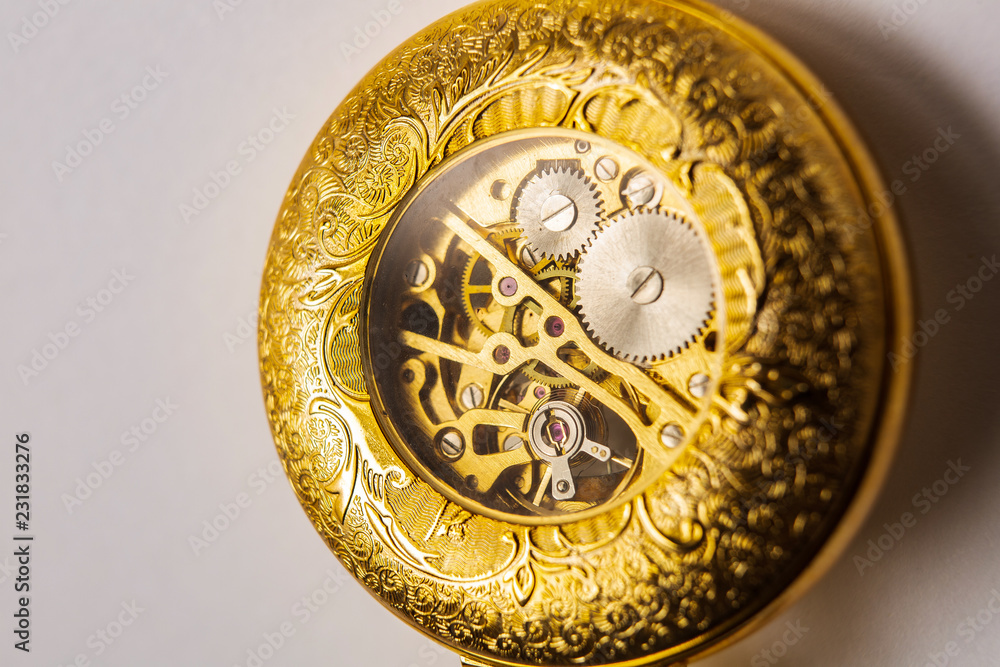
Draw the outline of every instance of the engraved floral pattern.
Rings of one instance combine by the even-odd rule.
[[[375,70],[333,114],[292,183],[274,232],[262,288],[260,331],[261,374],[272,432],[292,484],[309,517],[347,569],[390,606],[437,639],[487,660],[490,655],[518,664],[607,664],[653,655],[669,658],[680,644],[737,625],[803,568],[825,538],[824,526],[841,512],[868,452],[869,408],[877,394],[883,344],[881,286],[874,235],[856,234],[846,248],[834,231],[860,202],[835,147],[814,122],[807,132],[782,123],[783,110],[803,104],[781,81],[773,65],[709,21],[660,4],[579,2],[491,2],[455,14],[412,39]],[[361,279],[377,236],[410,186],[441,160],[493,131],[543,122],[599,132],[601,120],[585,114],[618,105],[594,105],[578,115],[575,105],[602,85],[632,96],[625,107],[647,109],[637,126],[660,113],[681,119],[675,146],[636,145],[654,164],[667,165],[683,188],[699,187],[697,165],[715,165],[730,179],[753,222],[767,276],[746,341],[731,357],[712,419],[671,471],[599,529],[538,531],[511,525],[508,534],[516,556],[505,570],[469,583],[434,571],[435,555],[419,535],[404,535],[422,554],[400,555],[365,510],[354,480],[360,467],[349,462],[355,447],[371,466],[400,466],[387,444],[366,438],[362,422],[366,397],[357,332]],[[530,93],[543,87],[551,91],[555,116],[542,118]],[[522,104],[518,119],[503,116],[499,100]],[[343,418],[341,425],[314,408],[318,399]],[[455,539],[472,539],[477,528],[470,521]],[[398,485],[423,483],[395,475]]]

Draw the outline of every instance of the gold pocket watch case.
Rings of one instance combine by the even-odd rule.
[[[413,37],[374,68],[332,114],[305,156],[284,201],[271,242],[262,286],[259,341],[263,388],[274,439],[292,486],[314,526],[349,571],[396,614],[475,665],[663,665],[686,661],[737,637],[797,594],[830,563],[861,520],[890,462],[906,398],[908,364],[893,372],[888,361],[909,332],[911,301],[900,233],[891,212],[876,202],[881,182],[859,139],[814,78],[765,36],[702,2],[489,2],[460,10]]]

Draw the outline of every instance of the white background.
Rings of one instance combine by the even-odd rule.
[[[461,0],[400,0],[403,10],[350,61],[341,50],[383,1],[245,1],[220,17],[211,0],[116,3],[94,0],[69,2],[16,51],[7,37],[40,9],[36,0],[5,0],[0,11],[0,208],[0,657],[0,665],[65,666],[81,655],[93,665],[248,665],[249,653],[287,621],[295,632],[265,664],[406,667],[458,663],[393,617],[353,581],[330,582],[338,590],[307,620],[292,607],[342,570],[304,517],[286,481],[259,475],[276,461],[261,399],[252,326],[264,256],[278,205],[301,156],[330,112],[367,69],[413,32],[461,5]],[[996,180],[1000,138],[1000,5],[990,0],[910,0],[900,28],[884,38],[877,23],[891,18],[894,0],[725,0],[722,5],[769,31],[816,71],[865,135],[888,180],[906,178],[907,192],[899,200],[916,270],[922,319],[944,307],[951,320],[917,354],[919,369],[911,415],[895,466],[871,517],[839,563],[803,599],[758,633],[704,662],[705,666],[770,664],[762,651],[781,641],[788,622],[808,629],[794,645],[776,647],[784,665],[922,665],[955,641],[953,665],[1000,665],[1000,619],[984,611],[985,625],[971,635],[959,625],[985,608],[1000,585],[1000,484],[997,333],[1000,278],[989,283],[959,311],[947,294],[1000,249],[1000,186]],[[32,452],[32,653],[14,651],[12,558],[14,435],[30,432]],[[862,576],[854,560],[908,510],[918,521]],[[185,223],[179,211],[231,159],[242,169],[200,214]],[[52,166],[107,117],[115,129],[60,182]],[[226,530],[196,555],[189,540],[242,492],[251,500]],[[958,460],[972,469],[924,515],[912,500]],[[79,330],[37,376],[23,380],[18,370],[58,332],[75,323]],[[903,170],[949,126],[962,137],[914,182]],[[68,509],[64,499],[117,449],[122,463],[80,504]],[[152,415],[158,398],[178,408],[131,452],[120,437]],[[276,108],[295,116],[252,161],[240,144],[267,126]],[[167,75],[126,118],[112,103],[141,83],[148,66]],[[143,611],[109,647],[96,637],[133,600]],[[134,278],[91,318],[85,300],[102,296],[117,269]]]

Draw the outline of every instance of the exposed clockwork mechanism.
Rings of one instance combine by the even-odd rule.
[[[397,615],[474,666],[680,665],[744,633],[814,581],[860,524],[889,466],[905,410],[910,367],[889,368],[912,332],[912,300],[901,233],[891,209],[874,203],[885,187],[861,142],[832,100],[818,106],[808,96],[823,86],[778,45],[709,3],[577,0],[539,3],[483,1],[450,15],[398,47],[364,78],[323,125],[291,184],[276,223],[261,290],[259,349],[265,403],[282,464],[311,522],[351,573]]]
[[[399,213],[377,256],[367,300],[367,356],[381,422],[399,452],[434,486],[458,502],[510,518],[574,516],[617,499],[660,475],[703,421],[713,381],[719,377],[723,316],[718,306],[720,273],[708,234],[671,183],[633,152],[600,138],[569,130],[539,130],[491,141],[438,168]]]

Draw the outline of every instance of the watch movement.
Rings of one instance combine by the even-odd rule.
[[[544,2],[486,0],[447,17],[408,40],[368,73],[325,123],[291,182],[272,236],[261,291],[259,345],[264,398],[278,453],[306,515],[345,567],[397,616],[458,653],[466,665],[680,665],[750,631],[817,577],[860,523],[889,466],[910,377],[886,363],[911,328],[910,288],[898,223],[876,198],[882,183],[861,142],[821,84],[766,36],[708,4],[692,0]]]

